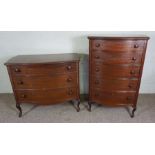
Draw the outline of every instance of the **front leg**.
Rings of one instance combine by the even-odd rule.
[[[91,101],[88,101],[88,111],[91,112],[91,103],[92,105]]]
[[[78,102],[77,105],[77,112],[81,111],[80,110],[80,99],[78,99],[77,102]]]
[[[136,107],[133,107],[132,114],[131,113],[131,118],[135,117],[134,116],[135,110],[136,112]]]
[[[80,110],[80,99],[76,99],[78,100],[70,100],[70,103],[73,105],[77,112],[81,111]],[[76,107],[75,102],[77,102],[77,106]]]
[[[19,117],[22,117],[22,109],[20,105],[20,103],[19,105],[17,102],[16,107],[19,111]]]

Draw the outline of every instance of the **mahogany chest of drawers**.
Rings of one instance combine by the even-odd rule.
[[[133,107],[132,114],[131,112],[131,117],[134,117],[134,113],[136,110],[137,101],[138,97],[141,79],[143,68],[146,50],[147,44],[149,37],[145,36],[129,37],[99,37],[91,36],[88,37],[89,41],[89,100],[88,105],[89,103],[89,111],[91,111],[91,106],[92,102],[96,102],[100,104],[104,104],[110,106],[129,106]]]
[[[7,62],[5,64],[7,67],[12,86],[16,101],[16,106],[19,111],[19,117],[23,116],[22,115],[22,110],[20,105],[23,103],[30,103],[46,105],[50,104],[61,103],[67,101],[77,101],[77,111],[80,110],[79,106],[80,102],[79,87],[79,56],[76,54],[51,54],[49,55],[31,55],[17,56],[11,59]]]

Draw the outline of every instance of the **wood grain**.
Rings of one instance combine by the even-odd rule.
[[[88,36],[89,42],[89,101],[88,103],[89,107],[89,111],[91,111],[91,104],[94,102],[111,106],[119,106],[121,105],[126,106],[130,106],[134,107],[132,112],[131,117],[133,117],[137,106],[137,102],[139,91],[142,74],[146,52],[147,44],[149,37],[145,36],[116,37],[96,36]]]
[[[50,55],[37,55],[17,56],[7,61],[5,64],[7,67],[12,86],[14,93],[16,101],[16,106],[19,111],[19,117],[23,116],[22,115],[22,110],[19,104],[26,103],[32,103],[45,105],[48,104],[63,103],[67,101],[73,100],[77,100],[77,113],[80,109],[80,104],[79,73],[79,63],[80,57],[76,54],[61,54],[55,55]]]
[[[64,88],[60,89],[55,89],[49,90],[51,89],[45,90],[30,90],[32,91],[26,90],[21,90],[16,91],[17,93],[18,98],[20,103],[32,103],[45,105],[48,104],[65,103],[63,102],[71,100],[74,99],[76,99],[77,95],[78,91],[77,93],[77,88],[69,87],[71,88],[62,89]]]

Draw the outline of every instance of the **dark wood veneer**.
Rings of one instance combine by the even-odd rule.
[[[80,104],[79,79],[79,58],[78,54],[52,54],[50,55],[31,55],[17,56],[11,59],[5,63],[7,67],[11,82],[15,97],[16,101],[16,106],[19,111],[19,117],[23,116],[22,115],[21,103],[32,103],[45,105],[49,104],[62,103],[62,102],[76,100],[77,102],[77,111],[81,110],[79,106]]]
[[[133,110],[131,116],[134,117],[134,113],[136,110],[139,91],[144,62],[147,44],[149,37],[145,36],[138,36],[120,37],[88,36],[89,42],[89,103],[88,101],[89,107],[89,111],[91,111],[91,103],[96,102],[107,105],[114,106],[132,106]]]
[[[58,88],[62,88],[70,86],[77,86],[77,72],[74,72],[65,74],[45,75],[29,75],[15,76],[13,77],[14,85],[15,89],[45,89]]]
[[[99,62],[97,63],[92,63],[90,64],[92,69],[92,75],[97,75],[101,77],[102,78],[108,79],[119,78],[138,78],[140,75],[140,66],[128,65],[105,65]]]
[[[33,103],[45,105],[50,104],[54,104],[63,102],[75,99],[77,99],[78,94],[77,89],[76,87],[67,87],[69,88],[54,89],[38,90],[18,90],[16,91],[18,98],[18,102],[23,103]]]
[[[106,105],[114,106],[127,105],[131,105],[133,104],[136,93],[135,91],[123,91],[125,92],[121,91],[123,92],[119,91],[118,92],[114,91],[104,91],[100,89],[94,89],[92,95],[92,100],[94,101],[98,101],[96,102],[102,103]]]
[[[121,51],[123,52],[119,51],[118,52],[114,51],[106,51],[98,50],[96,51],[92,51],[92,61],[98,62],[100,61],[104,63],[105,64],[133,64],[137,63],[135,64],[139,64],[141,63],[142,51],[126,51],[128,52]]]

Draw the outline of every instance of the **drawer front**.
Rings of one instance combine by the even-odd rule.
[[[91,43],[91,49],[96,50],[103,50],[118,51],[142,51],[144,49],[145,45],[145,41],[143,40],[92,40]]]
[[[124,52],[108,51],[92,51],[92,61],[101,61],[106,64],[141,64],[142,56],[143,52],[136,52],[130,51]]]
[[[105,80],[99,77],[92,77],[92,88],[99,88],[105,91],[136,91],[137,89],[138,83],[138,79],[134,79],[128,80],[130,79],[124,79],[110,80],[106,79],[108,80]]]
[[[43,76],[45,75],[39,76],[14,76],[13,78],[15,89],[44,89],[61,88],[74,86],[76,87],[78,83],[77,78],[77,72],[73,72],[72,74],[70,73],[62,75],[57,74],[53,75],[49,75]]]
[[[102,78],[110,79],[119,78],[138,78],[140,75],[140,66],[136,66],[120,65],[105,65],[101,63],[93,63],[91,64],[92,68],[91,69],[92,75],[96,75],[101,77]]]
[[[42,65],[44,64],[38,65],[23,65],[11,66],[10,68],[13,75],[46,75],[55,74],[60,73],[58,74],[69,73],[77,70],[78,65],[75,61],[75,63],[67,63],[51,64],[46,64]]]
[[[135,92],[121,93],[123,92],[106,92],[102,91],[99,89],[94,89],[92,92],[92,101],[107,105],[115,106],[124,105],[130,105],[134,104],[135,96]]]
[[[62,89],[48,90],[44,91],[40,90],[30,90],[16,91],[17,96],[18,100],[18,102],[23,103],[28,103],[45,104],[51,104],[63,102],[68,101],[72,99],[76,99],[77,97],[77,88],[74,88],[70,87],[72,88]]]

